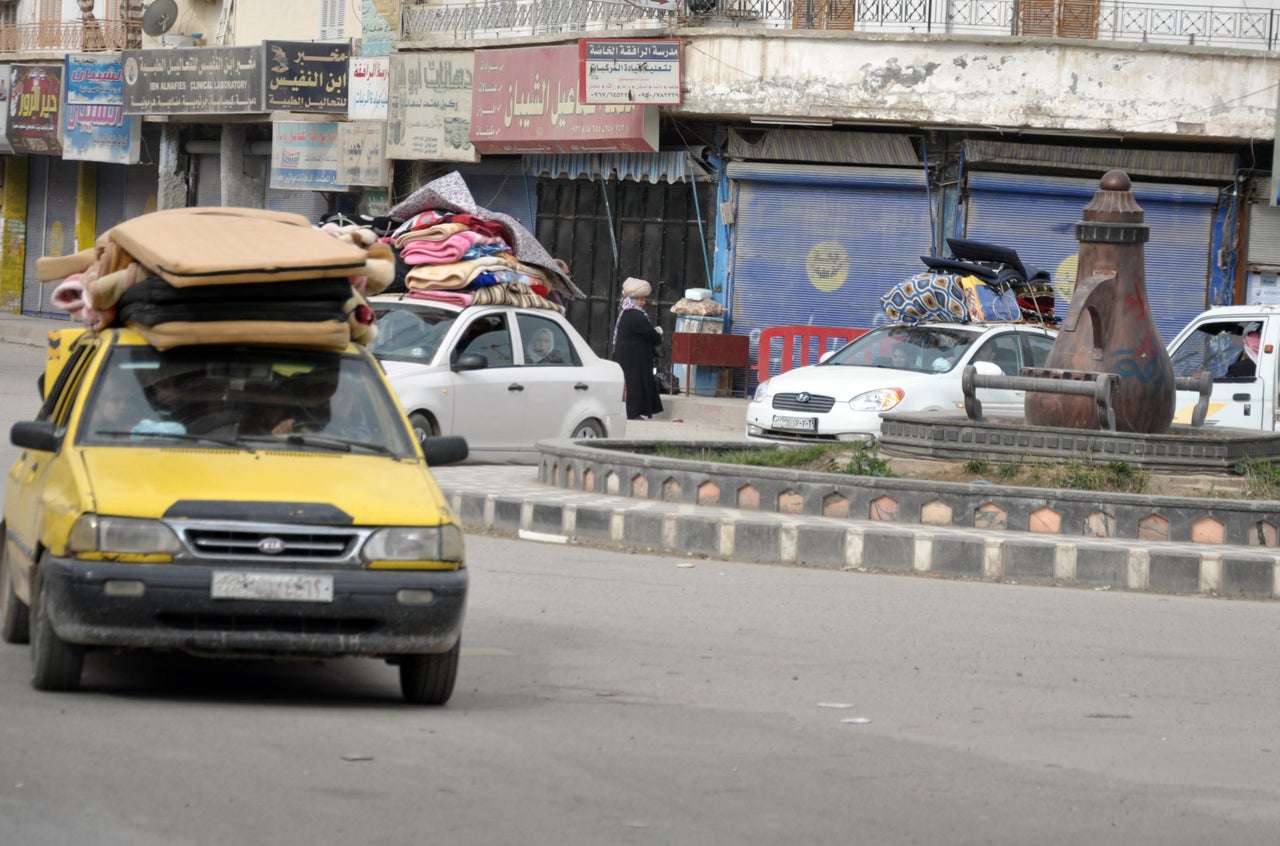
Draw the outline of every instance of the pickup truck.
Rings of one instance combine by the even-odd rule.
[[[1244,305],[1211,308],[1190,321],[1168,345],[1175,376],[1194,376],[1206,371],[1213,376],[1213,384],[1204,425],[1272,431],[1276,429],[1280,411],[1277,392],[1277,374],[1280,363],[1280,305]],[[1194,391],[1178,391],[1174,423],[1189,424],[1198,396]]]

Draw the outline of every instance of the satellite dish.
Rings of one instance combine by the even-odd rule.
[[[176,21],[178,10],[176,0],[153,0],[143,15],[141,24],[143,32],[147,35],[153,37],[158,37],[169,31]]]

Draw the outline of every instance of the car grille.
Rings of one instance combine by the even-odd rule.
[[[834,397],[818,395],[804,394],[808,401],[801,402],[798,398],[803,394],[791,393],[780,393],[773,398],[773,409],[778,410],[814,413],[825,413],[830,411],[834,405],[835,401]]]
[[[368,530],[336,527],[332,528],[262,523],[231,524],[224,522],[174,521],[171,525],[183,540],[190,557],[206,560],[232,560],[243,563],[316,562],[340,564],[355,563]]]

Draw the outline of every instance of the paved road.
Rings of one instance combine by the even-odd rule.
[[[1270,844],[1280,826],[1280,727],[1273,715],[1280,674],[1273,656],[1280,609],[1272,605],[968,583],[715,562],[698,562],[473,536],[468,543],[474,582],[457,691],[446,709],[421,709],[399,704],[394,670],[370,659],[318,665],[217,664],[180,657],[90,655],[82,694],[40,694],[27,687],[25,648],[0,645],[0,842],[28,846],[174,844],[501,843],[680,844],[1148,844]]]

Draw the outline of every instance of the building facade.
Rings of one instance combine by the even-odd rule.
[[[1275,62],[1276,10],[1184,4],[1113,7],[1073,0],[859,4],[837,0],[477,0],[417,3],[364,0],[360,21],[328,0],[176,0],[178,23],[156,36],[141,31],[152,2],[94,11],[110,34],[105,51],[142,68],[122,110],[139,120],[142,156],[128,164],[92,163],[32,152],[5,157],[5,255],[71,252],[115,220],[152,207],[222,203],[288,208],[313,216],[336,209],[383,210],[435,175],[459,170],[480,204],[525,221],[552,254],[564,258],[588,299],[571,304],[569,317],[600,352],[605,353],[623,278],[651,279],[668,333],[675,319],[665,310],[689,288],[710,288],[728,310],[724,330],[753,338],[767,327],[789,324],[865,327],[883,320],[878,298],[888,287],[923,269],[921,255],[947,255],[947,238],[976,239],[1016,249],[1027,264],[1050,271],[1062,314],[1074,285],[1074,223],[1106,170],[1126,170],[1152,229],[1146,277],[1158,326],[1166,339],[1205,306],[1279,297],[1280,217],[1274,206],[1271,175],[1280,73]],[[25,263],[19,275],[5,258],[5,307],[40,314],[48,302]],[[253,56],[260,62],[261,101],[235,103],[226,93]],[[57,55],[3,35],[12,24],[0,16],[0,44],[15,43],[11,65],[38,64]],[[20,2],[0,7],[42,14],[51,5],[86,31],[76,3]],[[303,61],[273,72],[273,47]],[[344,88],[326,74],[345,48]]]

